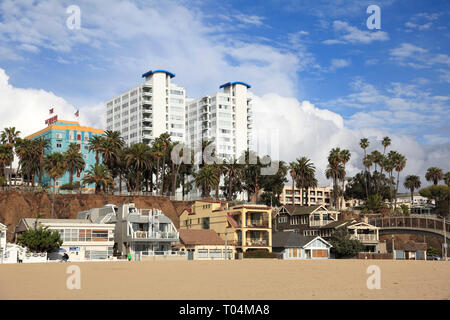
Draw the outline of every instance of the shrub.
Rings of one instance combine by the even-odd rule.
[[[63,242],[60,237],[59,232],[48,229],[48,227],[44,227],[44,229],[41,225],[38,229],[31,229],[24,232],[17,238],[17,244],[27,247],[30,250],[34,252],[48,252],[52,250],[60,247]]]
[[[272,252],[268,252],[267,250],[261,250],[257,249],[259,250],[254,250],[248,251],[243,253],[244,258],[277,258],[278,255],[277,254]]]

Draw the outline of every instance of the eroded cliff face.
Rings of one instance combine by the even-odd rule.
[[[54,218],[76,218],[78,211],[88,210],[92,208],[101,207],[107,204],[114,204],[118,206],[130,202],[135,203],[137,208],[154,208],[162,210],[173,222],[176,227],[179,228],[179,214],[192,202],[182,201],[172,201],[163,197],[133,196],[120,196],[96,194],[61,194],[55,195],[54,212]],[[39,194],[17,190],[11,191],[0,191],[0,222],[4,224],[8,227],[8,242],[12,239],[15,226],[17,225],[21,218],[34,218],[38,213],[43,215],[43,218],[50,218],[52,194],[43,193]]]

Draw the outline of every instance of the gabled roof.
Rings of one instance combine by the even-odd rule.
[[[277,214],[285,212],[289,213],[291,215],[307,215],[311,214],[320,208],[324,208],[324,211],[329,211],[327,208],[322,205],[305,206],[293,205],[285,205],[281,207],[280,208]]]
[[[328,246],[332,247],[329,243],[319,236],[304,236],[296,232],[276,232],[272,234],[272,247],[305,247],[311,242],[318,238],[318,239],[323,242]]]
[[[223,239],[213,230],[207,229],[198,230],[186,229],[180,229],[179,232],[180,242],[187,245],[224,245],[225,243]]]
[[[363,221],[355,221],[351,222],[347,227],[349,228],[350,227],[354,227],[365,226],[372,229],[379,229],[379,228],[375,226],[370,224]]]

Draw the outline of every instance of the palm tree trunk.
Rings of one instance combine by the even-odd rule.
[[[395,193],[395,208],[397,208],[397,195],[398,191],[399,177],[400,171],[398,171],[397,179],[397,183]]]
[[[229,180],[228,191],[228,195],[227,199],[228,201],[232,201],[232,174],[229,174]]]
[[[295,205],[295,191],[294,186],[295,188],[294,184],[295,182],[293,176],[292,178],[292,192],[291,190],[292,194],[292,205]]]

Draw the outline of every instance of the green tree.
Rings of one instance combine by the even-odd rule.
[[[242,172],[242,165],[238,164],[237,159],[234,158],[228,161],[225,161],[224,166],[224,173],[227,177],[228,179],[227,200],[232,202],[233,198],[233,184],[235,180],[236,179],[240,179]]]
[[[306,194],[306,202],[302,201],[302,206],[304,202],[308,206],[308,192],[309,188],[313,188],[317,187],[317,180],[315,177],[315,171],[316,169],[314,165],[311,160],[306,157],[300,157],[302,158],[297,158],[296,163],[296,177],[295,179],[297,188],[300,188],[301,198],[303,200],[303,192],[305,188]],[[294,199],[294,193],[293,196]]]
[[[126,149],[125,153],[125,157],[126,165],[130,167],[130,166],[134,168],[136,172],[136,187],[138,192],[140,192],[142,187],[142,172],[146,169],[150,168],[151,164],[150,157],[150,147],[143,143],[137,143]]]
[[[17,139],[18,139],[21,132],[17,131],[15,127],[8,127],[10,128],[5,128],[1,133],[1,142],[8,145],[10,149],[12,156],[9,158],[10,160],[8,164],[10,166],[9,185],[11,185],[11,181],[12,165],[14,158],[14,150],[16,143]]]
[[[85,162],[79,148],[80,148],[78,144],[74,143],[70,143],[67,150],[63,153],[66,170],[69,171],[69,185],[73,185],[73,178],[74,172],[80,171],[80,172],[84,170],[85,166]]]
[[[425,177],[427,181],[432,181],[434,185],[437,185],[439,181],[443,179],[444,178],[443,171],[441,168],[435,167],[429,167],[427,171]]]
[[[44,168],[48,175],[53,181],[53,188],[54,194],[56,191],[56,180],[61,177],[63,176],[66,171],[66,165],[65,163],[63,154],[59,152],[55,152],[50,154],[49,154],[44,157]]]
[[[113,180],[110,174],[105,165],[101,164],[97,165],[96,164],[90,167],[92,168],[86,172],[82,180],[83,184],[95,184],[95,194],[101,191],[102,188],[105,193],[109,186],[113,185]]]
[[[50,252],[51,250],[59,248],[63,242],[60,237],[59,231],[53,231],[47,227],[43,227],[40,225],[38,229],[30,229],[24,232],[19,236],[17,238],[17,244],[26,247],[33,252]]]
[[[194,176],[196,187],[201,189],[202,191],[202,197],[209,197],[211,190],[216,187],[216,186],[219,182],[219,179],[215,170],[213,166],[209,165],[205,165],[200,169],[199,170]]]
[[[365,160],[367,156],[367,152],[366,150],[369,146],[369,140],[366,138],[362,138],[360,141],[360,146],[363,150],[364,151],[363,162],[365,175],[366,175],[367,167],[365,161]],[[368,197],[368,192],[367,179],[365,179],[366,183],[365,189],[366,191],[366,200]]]
[[[298,163],[294,161],[295,162],[290,162],[289,167],[289,172],[291,177],[292,183],[292,187],[291,191],[292,197],[292,205],[295,205],[295,182],[297,178],[298,164]]]
[[[341,228],[334,232],[330,239],[330,243],[333,247],[331,249],[335,254],[335,258],[351,258],[356,256],[360,252],[364,250],[364,246],[360,241],[355,239],[351,239],[350,235],[346,229]]]
[[[100,153],[103,147],[104,141],[104,137],[101,135],[96,135],[92,136],[89,142],[88,150],[96,153],[95,154],[96,165],[99,165],[100,157]]]
[[[413,203],[413,198],[414,190],[420,188],[421,186],[421,182],[419,176],[413,175],[408,175],[405,179],[404,183],[404,187],[410,190],[411,194],[411,206]]]

